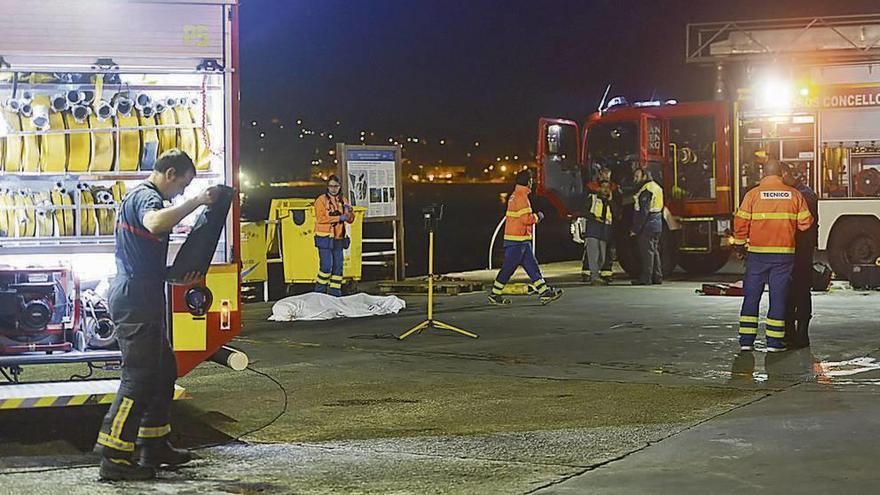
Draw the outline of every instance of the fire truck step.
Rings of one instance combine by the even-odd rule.
[[[103,379],[99,380],[71,381],[39,383],[20,383],[0,385],[0,410],[77,406],[86,405],[109,404],[113,401],[119,386],[120,380],[116,379]],[[184,398],[185,389],[176,385],[175,389],[174,400]]]

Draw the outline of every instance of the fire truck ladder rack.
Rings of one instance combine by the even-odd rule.
[[[686,28],[686,63],[715,64],[723,62],[751,62],[787,59],[803,63],[820,62],[824,64],[880,61],[880,14],[830,16],[700,23],[689,23]]]

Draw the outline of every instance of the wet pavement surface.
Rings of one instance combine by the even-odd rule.
[[[876,308],[880,295],[838,288],[815,296],[811,349],[775,354],[738,352],[735,332],[741,298],[696,295],[700,282],[674,280],[657,287],[630,287],[627,280],[610,287],[582,286],[570,263],[548,266],[544,276],[567,291],[561,300],[542,307],[534,297],[514,297],[509,307],[487,307],[484,293],[437,298],[437,318],[480,334],[477,340],[434,329],[398,342],[395,337],[424,318],[425,301],[407,296],[408,309],[395,316],[342,321],[269,323],[270,304],[247,305],[242,336],[233,344],[247,352],[254,368],[275,378],[286,389],[287,411],[266,427],[283,409],[285,397],[277,384],[251,371],[237,373],[208,362],[180,381],[191,398],[174,405],[175,443],[198,448],[199,460],[148,483],[98,483],[95,457],[89,454],[104,408],[0,412],[0,493],[280,493],[713,493],[798,491],[802,493],[871,493],[880,476],[870,464],[878,452],[880,367]],[[26,369],[25,380],[69,376],[79,368]],[[467,276],[489,278],[487,272]]]

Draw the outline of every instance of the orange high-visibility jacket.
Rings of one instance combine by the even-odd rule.
[[[735,216],[734,223],[734,245],[748,245],[748,251],[755,253],[791,254],[795,251],[795,234],[798,230],[805,231],[811,226],[813,220],[803,196],[794,188],[784,184],[780,176],[768,176],[761,180],[760,184],[746,194]]]
[[[347,213],[348,216],[347,223],[352,223],[354,220],[352,211],[345,208],[348,204],[346,198],[341,194],[335,197],[325,193],[320,196],[315,200],[314,207],[316,216],[315,237],[331,237],[335,239],[343,239],[345,236],[345,228],[343,223],[340,219],[341,215]],[[332,215],[331,212],[339,212],[340,215]]]
[[[531,205],[528,197],[530,190],[527,186],[517,185],[514,191],[508,200],[505,225],[504,240],[517,242],[526,241],[530,241],[532,238],[533,225],[538,222],[538,215],[532,212]]]

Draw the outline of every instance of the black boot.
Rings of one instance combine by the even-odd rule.
[[[801,347],[810,347],[810,342],[809,333],[808,333],[810,321],[809,319],[797,320],[798,334],[799,342]]]
[[[139,461],[140,465],[152,468],[157,468],[163,465],[174,466],[179,466],[189,462],[193,459],[193,454],[187,450],[174,448],[166,437],[140,441]]]
[[[129,459],[108,457],[102,457],[99,472],[100,479],[107,481],[140,481],[149,480],[155,478],[156,472],[154,468],[143,466],[136,464]]]

